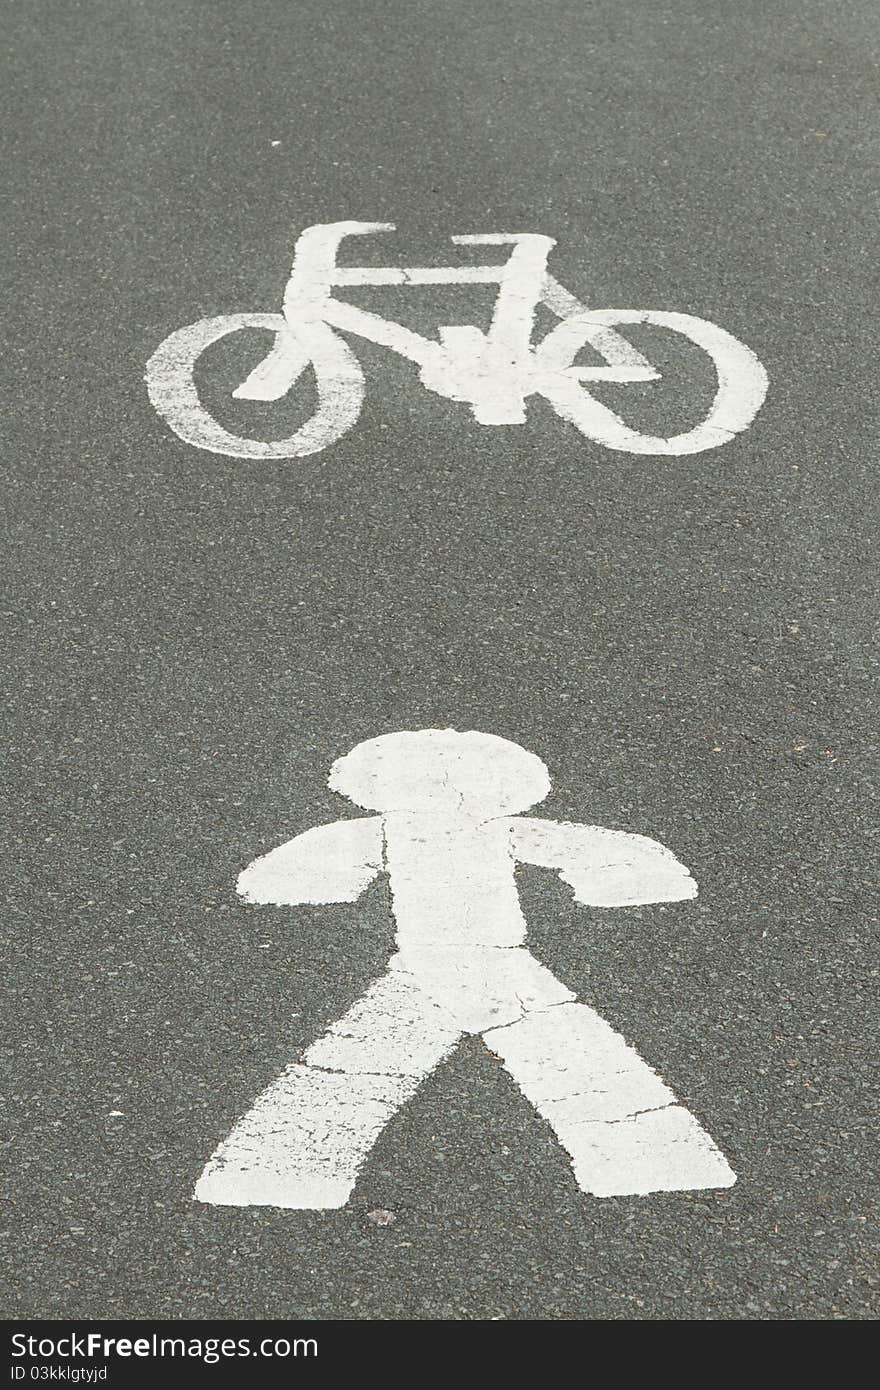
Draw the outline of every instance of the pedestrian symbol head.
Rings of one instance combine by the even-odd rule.
[[[507,739],[475,731],[459,732],[450,728],[391,733],[363,742],[333,764],[328,785],[365,809],[380,811],[454,812],[484,818],[522,812],[545,798],[551,787],[548,771],[541,759]]]

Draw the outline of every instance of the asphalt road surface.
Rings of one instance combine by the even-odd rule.
[[[870,0],[642,0],[623,7],[608,0],[435,0],[20,1],[5,13],[0,135],[7,174],[3,375],[8,856],[4,872],[11,1087],[5,1168],[3,1312],[10,1316],[309,1317],[367,1319],[857,1319],[877,1316],[875,832],[876,792],[876,182],[880,16]],[[347,1206],[334,1212],[210,1206],[191,1200],[201,1166],[256,1096],[383,972],[393,934],[385,883],[354,905],[253,908],[235,897],[235,877],[248,860],[307,828],[354,812],[326,786],[332,760],[378,733],[438,726],[494,732],[540,755],[554,782],[540,815],[649,834],[672,848],[700,883],[696,901],[626,909],[583,908],[547,869],[519,875],[532,951],[654,1065],[722,1148],[739,1180],[729,1189],[598,1199],[582,1193],[554,1136],[478,1038],[467,1040],[385,1129]],[[368,385],[360,422],[323,452],[286,461],[236,460],[183,443],[149,404],[144,364],[169,332],[208,315],[279,311],[295,238],[308,225],[347,219],[396,222],[396,235],[361,241],[348,263],[452,264],[455,232],[529,231],[556,237],[552,273],[588,305],[679,310],[720,324],[759,356],[771,385],[754,423],[725,446],[687,457],[636,456],[593,443],[536,399],[524,425],[481,426],[467,406],[425,391],[411,362],[352,339]],[[705,414],[713,380],[700,354],[644,328],[661,383],[595,389],[646,429],[671,434]],[[252,332],[218,344],[203,360],[202,390],[228,425],[278,438],[308,415],[307,388],[271,408],[228,399],[267,344]],[[486,323],[491,290],[387,287],[351,297],[430,336],[441,323]]]

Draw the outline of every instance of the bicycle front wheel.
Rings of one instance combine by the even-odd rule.
[[[571,316],[551,331],[535,351],[540,375],[540,389],[562,418],[575,425],[587,437],[613,450],[649,455],[689,455],[722,445],[750,425],[765,398],[768,382],[766,371],[755,354],[731,334],[707,320],[681,313],[649,310],[597,310]],[[572,365],[577,352],[588,342],[595,343],[598,331],[626,324],[644,324],[666,329],[684,336],[712,358],[718,381],[716,394],[705,420],[690,430],[671,437],[656,437],[630,428],[616,413],[593,397],[581,383],[591,374]],[[606,369],[597,368],[596,379],[601,379]]]
[[[292,327],[282,314],[241,313],[204,319],[176,331],[165,339],[146,364],[146,381],[150,402],[179,438],[197,448],[232,457],[254,459],[284,459],[312,455],[339,439],[358,419],[364,397],[364,378],[359,363],[345,341],[322,321]],[[237,435],[225,429],[202,404],[194,379],[195,364],[209,346],[230,334],[249,328],[271,329],[276,335],[272,357],[290,355],[289,385],[293,384],[308,362],[314,367],[318,393],[318,411],[293,434],[285,439],[266,441]]]

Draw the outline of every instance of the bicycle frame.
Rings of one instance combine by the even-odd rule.
[[[450,238],[456,246],[509,245],[513,248],[505,264],[426,267],[340,267],[336,261],[342,241],[348,236],[395,230],[395,224],[352,221],[313,226],[300,234],[283,300],[283,314],[290,334],[280,335],[273,350],[234,393],[236,399],[277,400],[290,390],[315,351],[307,329],[317,323],[363,337],[419,364],[421,384],[445,398],[469,403],[478,422],[489,425],[524,423],[526,397],[541,389],[541,374],[532,343],[536,307],[542,302],[562,319],[585,313],[585,308],[547,273],[547,258],[556,240],[532,233],[455,235]],[[472,326],[441,326],[437,343],[392,321],[333,297],[334,287],[443,285],[447,284],[497,284],[499,289],[488,333]],[[606,358],[607,366],[573,370],[578,379],[630,382],[656,379],[659,374],[635,348],[610,328],[596,324],[592,343]]]

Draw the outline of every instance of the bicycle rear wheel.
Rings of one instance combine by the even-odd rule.
[[[147,362],[146,381],[151,404],[181,439],[197,448],[232,457],[255,459],[282,459],[307,456],[328,447],[356,423],[363,403],[364,380],[360,365],[345,341],[322,321],[292,327],[282,314],[241,313],[204,319],[176,331],[166,338]],[[271,329],[276,335],[273,354],[277,356],[287,338],[293,363],[289,381],[292,386],[305,365],[311,363],[317,377],[318,411],[288,438],[268,441],[239,436],[225,429],[207,410],[199,396],[194,377],[195,364],[207,348],[227,335],[248,328]]]

